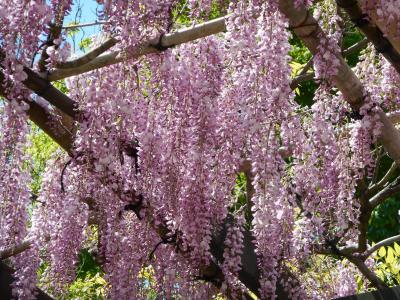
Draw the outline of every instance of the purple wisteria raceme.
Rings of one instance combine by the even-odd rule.
[[[158,93],[153,96],[148,111],[148,124],[145,132],[139,133],[139,141],[141,145],[141,151],[139,155],[142,163],[141,172],[144,197],[150,201],[153,207],[158,207],[158,213],[167,217],[172,232],[181,232],[183,241],[183,249],[191,248],[192,259],[198,263],[209,260],[209,247],[212,225],[222,222],[227,212],[226,206],[227,196],[232,186],[218,186],[218,175],[226,176],[218,171],[219,163],[216,159],[215,155],[219,140],[215,137],[217,128],[215,122],[218,111],[213,109],[213,103],[217,101],[218,92],[220,88],[221,68],[219,56],[220,49],[218,43],[212,40],[206,40],[199,43],[196,51],[193,47],[181,47],[175,52],[166,53],[159,71],[153,73],[155,80],[161,83]],[[211,62],[213,67],[207,67]]]
[[[342,21],[339,15],[336,14],[336,5],[331,2],[317,5],[314,14],[314,18],[317,19],[320,26],[324,31],[319,37],[318,53],[313,58],[315,73],[315,77],[321,80],[331,80],[337,73],[340,62],[338,58],[341,51],[340,47],[341,43],[343,29],[339,26]]]
[[[228,227],[226,236],[224,241],[225,247],[223,255],[224,260],[222,265],[222,269],[224,273],[225,277],[225,284],[232,292],[232,297],[237,296],[233,293],[239,289],[245,290],[244,289],[237,278],[238,274],[242,267],[241,258],[243,251],[244,244],[243,227],[245,224],[245,220],[243,216],[239,215],[238,218],[233,220],[233,224]],[[222,287],[222,292],[225,292]]]
[[[382,80],[381,85],[379,85],[382,89],[383,95],[383,99],[384,107],[392,111],[398,110],[400,103],[400,76],[392,66],[385,60],[383,65],[382,72],[383,77]]]
[[[84,237],[84,231],[88,217],[88,209],[87,204],[82,201],[87,196],[85,190],[87,183],[77,178],[81,175],[77,172],[76,165],[64,165],[62,159],[59,158],[49,163],[53,167],[43,180],[43,184],[39,198],[39,204],[33,214],[31,235],[39,244],[42,250],[45,250],[46,256],[49,266],[43,279],[46,284],[50,284],[54,292],[62,295],[65,291],[68,285],[74,280],[77,260],[79,251]]]
[[[29,174],[23,165],[27,158],[24,152],[26,140],[26,136],[29,131],[27,124],[27,118],[24,110],[26,106],[18,104],[17,100],[3,104],[0,122],[0,220],[0,251],[21,243],[27,236],[28,216],[28,212],[31,202],[30,191],[28,187],[31,181]],[[13,260],[15,265],[16,273],[18,279],[13,283],[13,293],[17,298],[34,299],[34,291],[36,284],[36,270],[38,266],[38,261],[35,256],[38,250],[35,246],[32,249],[17,256]]]
[[[260,257],[260,269],[262,270],[261,289],[260,294],[265,298],[273,297],[276,285],[281,269],[280,260],[288,254],[288,245],[280,242],[290,237],[292,233],[293,219],[293,198],[284,182],[284,161],[280,155],[279,150],[281,146],[279,128],[292,128],[289,124],[292,120],[289,115],[296,107],[293,101],[293,95],[289,86],[290,80],[290,69],[288,65],[288,55],[289,45],[287,39],[286,22],[284,18],[276,9],[277,4],[273,2],[260,5],[254,1],[249,4],[239,3],[231,7],[232,16],[228,20],[228,56],[232,70],[231,79],[226,85],[231,87],[228,95],[235,100],[236,118],[240,118],[240,122],[236,129],[242,140],[245,151],[251,162],[255,192],[251,200],[252,210],[254,215],[253,226],[253,232],[256,239],[257,251]],[[286,137],[284,141],[289,141],[291,137]]]

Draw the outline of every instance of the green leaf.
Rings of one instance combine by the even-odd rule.
[[[79,32],[79,28],[70,28],[67,33],[68,37],[72,37],[78,33]],[[77,25],[80,23],[75,22],[71,22],[65,25],[69,26],[73,25]]]
[[[395,262],[394,250],[390,247],[388,247],[386,261],[387,263],[392,264]]]
[[[395,264],[393,264],[390,269],[392,274],[396,274],[395,275],[399,273],[400,269],[400,266]]]
[[[92,40],[89,38],[85,38],[80,41],[79,46],[80,50],[85,51],[89,49],[92,43]]]
[[[384,277],[384,274],[382,270],[380,269],[379,268],[376,272],[377,276],[381,279],[385,278]]]
[[[400,256],[400,247],[397,243],[396,241],[394,244],[394,248],[397,255],[398,256]]]
[[[378,256],[380,257],[384,257],[386,255],[386,251],[385,247],[381,247],[378,251]]]
[[[296,76],[300,71],[303,67],[303,64],[293,61],[288,64],[291,66],[292,70],[292,76]]]

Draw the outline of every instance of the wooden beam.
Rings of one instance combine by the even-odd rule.
[[[64,149],[67,153],[72,154],[72,148],[74,137],[74,120],[65,114],[58,110],[50,111],[48,107],[45,107],[38,103],[30,99],[26,99],[25,101],[29,106],[27,113],[28,117],[51,138]],[[0,96],[7,99],[3,85],[0,85]],[[0,83],[3,83],[4,79],[4,74],[0,71]]]
[[[318,54],[321,37],[326,36],[312,15],[304,5],[295,6],[293,0],[279,0],[280,11],[289,19],[289,23],[295,34],[302,40],[305,45],[314,55]],[[335,55],[339,62],[338,70],[336,75],[332,77],[333,84],[338,88],[343,95],[344,99],[351,105],[353,109],[358,111],[365,103],[365,97],[366,93],[362,83],[345,61],[339,52]],[[391,158],[400,166],[400,133],[394,126],[384,112],[381,110],[376,113],[382,125],[380,137],[380,141]]]
[[[153,53],[157,53],[166,49],[188,42],[222,32],[226,30],[226,16],[190,27],[186,28],[151,39],[142,42],[134,46],[121,51],[116,51],[99,56],[82,65],[73,65],[75,66],[67,69],[57,69],[53,70],[48,74],[41,74],[42,78],[47,78],[51,81],[53,81],[80,74],[128,60],[137,58],[141,56]]]
[[[381,18],[378,17],[376,11],[368,11],[368,14],[371,19],[372,22],[378,26],[381,31],[385,33],[385,37],[389,40],[398,53],[400,53],[400,37],[397,26],[397,22],[392,22],[391,26],[388,28],[386,28],[386,24],[383,23]],[[370,0],[359,0],[360,5]]]
[[[374,45],[378,52],[382,54],[391,64],[397,71],[400,75],[400,56],[399,52],[395,49],[391,43],[384,35],[380,28],[370,21],[365,15],[362,11],[357,0],[336,0],[337,5],[345,10],[353,22],[364,34]]]

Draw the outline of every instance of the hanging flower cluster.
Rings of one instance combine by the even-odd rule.
[[[336,12],[336,4],[330,0],[321,4],[317,4],[314,13],[315,18],[324,32],[324,34],[320,34],[319,38],[320,42],[318,48],[318,53],[313,57],[313,61],[315,70],[315,77],[318,79],[331,81],[333,76],[337,74],[340,63],[338,56],[341,51],[342,30],[341,26],[343,22],[340,17]]]

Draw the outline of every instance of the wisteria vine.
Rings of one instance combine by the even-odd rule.
[[[97,232],[96,260],[105,274],[107,297],[113,299],[145,299],[150,288],[165,298],[209,299],[221,292],[227,297],[239,299],[250,293],[243,279],[246,234],[250,234],[258,271],[257,288],[250,291],[263,299],[272,299],[283,290],[293,299],[328,299],[358,292],[356,280],[360,275],[371,279],[370,273],[356,268],[366,260],[352,254],[358,251],[361,257],[367,246],[364,217],[372,212],[362,182],[373,177],[377,163],[376,151],[383,128],[379,113],[399,110],[400,78],[394,67],[369,46],[363,53],[354,71],[364,86],[363,105],[356,111],[334,85],[341,61],[344,19],[337,15],[335,1],[294,1],[294,7],[314,7],[315,24],[301,24],[296,27],[318,26],[320,43],[312,60],[318,86],[310,106],[298,104],[291,86],[292,74],[290,53],[293,28],[281,10],[282,1],[187,1],[98,1],[102,8],[99,18],[105,21],[101,35],[92,39],[94,48],[110,37],[119,42],[111,50],[136,51],[136,46],[148,40],[158,52],[65,79],[68,95],[77,105],[77,118],[74,122],[74,144],[69,155],[56,153],[48,163],[38,198],[32,202],[29,186],[30,181],[25,150],[29,129],[27,112],[31,101],[45,102],[25,88],[26,67],[48,73],[67,60],[71,48],[62,29],[64,17],[71,11],[73,3],[69,0],[38,1],[0,1],[0,60],[4,101],[0,107],[0,252],[31,240],[27,250],[13,257],[10,262],[15,269],[14,296],[19,299],[35,299],[37,283],[46,288],[55,296],[62,296],[75,279],[78,253],[88,237],[89,227],[95,225]],[[219,5],[226,14],[224,32],[171,48],[162,46],[162,37],[179,28],[177,18],[188,10],[187,19],[204,21]],[[362,8],[367,12],[375,11],[387,34],[393,26],[400,27],[397,1],[363,1]],[[234,193],[237,177],[242,171],[247,178],[246,203],[238,206]],[[225,230],[220,259],[211,246],[221,230]],[[316,278],[322,264],[339,282]],[[37,270],[45,260],[47,266],[38,283]]]

